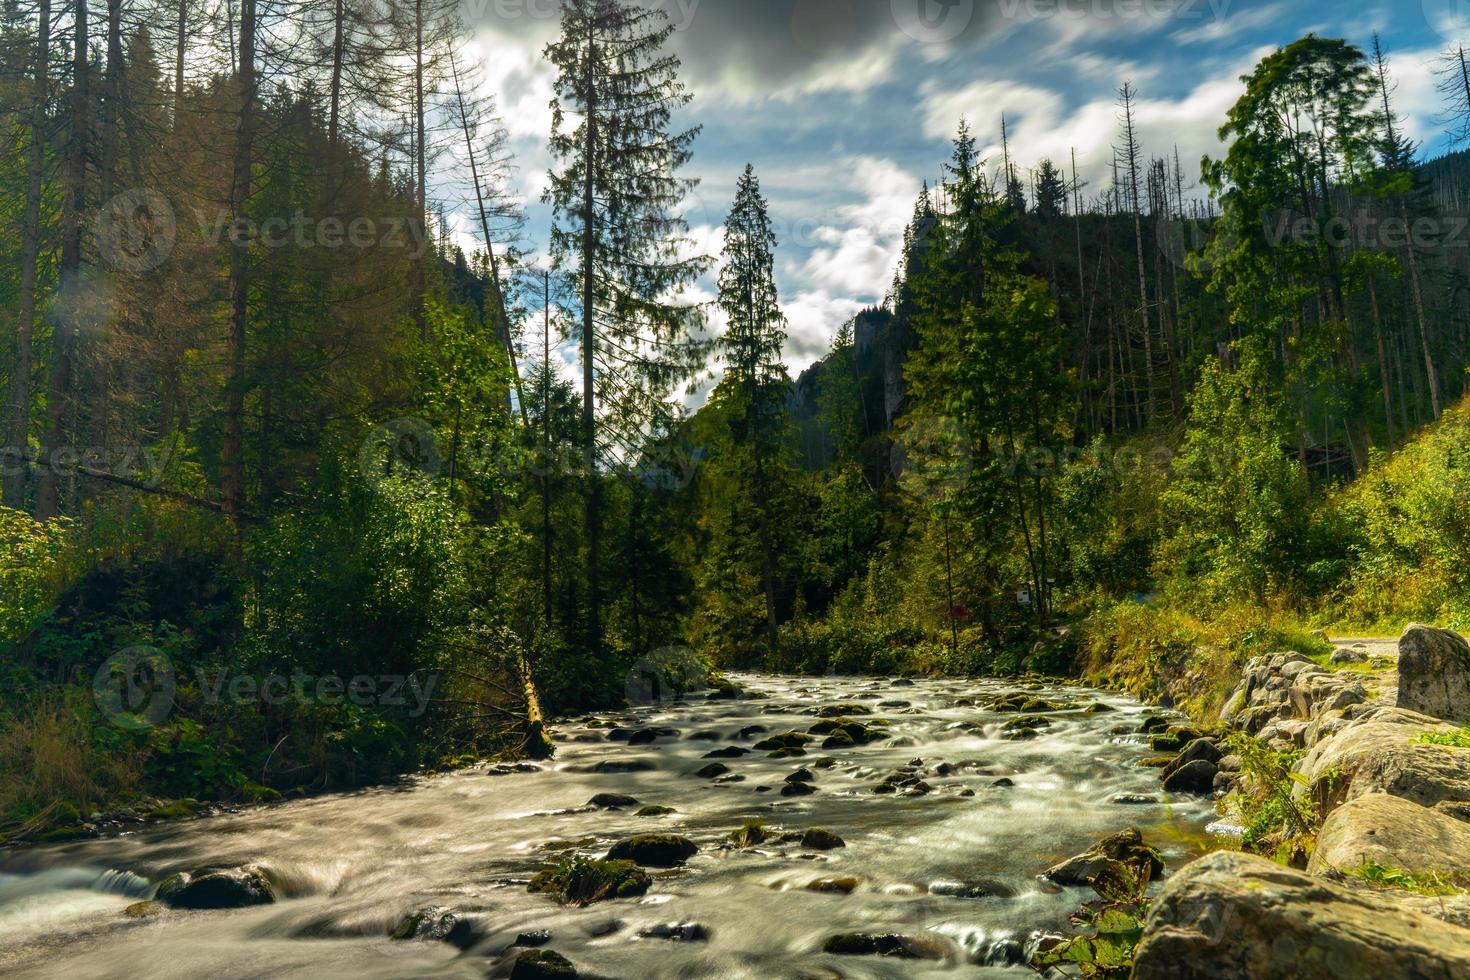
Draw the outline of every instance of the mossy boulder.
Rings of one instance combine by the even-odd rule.
[[[769,752],[789,748],[801,748],[813,740],[812,735],[794,731],[771,736],[754,744],[754,750]]]
[[[707,779],[711,779],[728,774],[731,770],[727,765],[717,762],[711,762],[698,770],[693,774],[700,778]]]
[[[579,976],[578,972],[571,962],[555,951],[542,949],[528,949],[517,954],[509,975],[511,980],[568,980]]]
[[[756,846],[765,842],[770,836],[763,822],[758,819],[752,819],[745,822],[742,827],[730,834],[730,842],[737,848],[744,848]]]
[[[605,900],[637,897],[646,894],[651,886],[651,878],[631,860],[595,860],[578,857],[564,861],[555,868],[542,871],[532,878],[527,890],[533,893],[553,895],[566,906],[583,907]]]
[[[868,706],[854,703],[839,704],[824,706],[816,710],[817,717],[826,719],[857,715],[869,715],[873,712]]]
[[[658,805],[651,805],[643,807],[636,812],[635,816],[644,818],[657,817],[673,814],[677,812],[674,808],[668,806]]]
[[[846,847],[846,843],[840,836],[821,828],[808,828],[801,837],[801,844],[803,848],[822,851],[832,850]]]
[[[641,834],[616,842],[605,857],[609,861],[630,861],[645,867],[670,868],[679,866],[698,853],[699,847],[687,837],[673,834]]]
[[[1192,727],[1180,725],[1169,726],[1164,732],[1151,735],[1149,742],[1151,749],[1155,752],[1178,752],[1182,750],[1192,742],[1204,736],[1202,732]]]
[[[155,900],[175,909],[202,910],[235,909],[274,903],[276,899],[276,889],[266,872],[257,866],[246,866],[237,868],[213,869],[177,873],[164,880],[156,891]]]

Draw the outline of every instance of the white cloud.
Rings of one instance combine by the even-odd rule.
[[[923,106],[926,133],[932,136],[952,134],[959,118],[967,115],[973,124],[982,112],[985,118],[976,131],[990,140],[983,153],[993,165],[1000,158],[999,115],[1003,109],[1011,123],[1009,135],[1012,159],[1024,170],[1049,157],[1060,167],[1069,168],[1072,149],[1076,150],[1080,177],[1089,187],[1084,196],[1100,195],[1110,183],[1114,148],[1120,143],[1119,112],[1113,95],[1068,107],[1061,92],[1007,81],[979,81],[956,91],[927,91]],[[1198,177],[1197,165],[1202,155],[1221,153],[1217,130],[1244,88],[1240,80],[1271,48],[1260,48],[1216,71],[1178,98],[1150,98],[1145,90],[1135,102],[1135,126],[1145,154],[1171,158],[1177,145],[1187,181]]]
[[[1181,44],[1216,44],[1236,37],[1241,34],[1275,23],[1286,12],[1284,3],[1272,3],[1252,10],[1239,13],[1232,13],[1201,20],[1197,24],[1177,30],[1170,35],[1171,39]]]

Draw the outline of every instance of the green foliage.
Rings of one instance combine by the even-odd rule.
[[[1308,493],[1304,473],[1283,450],[1289,436],[1260,357],[1248,348],[1239,349],[1240,367],[1230,371],[1218,362],[1208,363],[1190,400],[1190,422],[1162,502],[1171,522],[1158,554],[1156,569],[1182,603],[1204,608],[1242,600],[1264,605],[1269,594],[1287,592],[1295,580],[1295,564],[1305,534]]]
[[[60,588],[67,563],[68,547],[74,535],[74,525],[66,521],[44,523],[32,520],[22,512],[0,507],[0,649],[17,642],[27,635],[43,615]]]
[[[1383,887],[1397,889],[1428,897],[1439,897],[1462,896],[1470,893],[1467,889],[1455,883],[1455,875],[1435,873],[1415,873],[1367,860],[1362,866],[1350,873],[1368,882]]]
[[[1304,778],[1293,769],[1305,754],[1298,750],[1276,751],[1256,738],[1237,731],[1229,736],[1230,750],[1241,759],[1242,791],[1230,798],[1244,829],[1244,842],[1249,848],[1288,857],[1296,847],[1315,836],[1320,820],[1310,799],[1294,796],[1294,790],[1304,784]]]
[[[1470,511],[1470,414],[1464,405],[1446,412],[1441,421],[1391,456],[1375,455],[1364,477],[1332,495],[1326,502],[1320,520],[1336,532],[1348,562],[1329,599],[1328,609],[1333,618],[1365,626],[1382,624],[1396,632],[1408,621],[1420,619],[1462,628],[1470,624],[1470,532],[1463,515]]]
[[[1413,744],[1436,745],[1454,748],[1470,748],[1470,729],[1460,729],[1452,732],[1423,732],[1416,734],[1412,740]]]
[[[1055,970],[1063,976],[1123,980],[1131,974],[1135,949],[1141,938],[1151,902],[1147,896],[1152,868],[1146,859],[1133,862],[1112,862],[1090,883],[1101,899],[1085,904],[1071,916],[1071,924],[1087,931],[1036,953],[1031,965],[1040,971]]]

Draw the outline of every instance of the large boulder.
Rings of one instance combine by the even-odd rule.
[[[1400,638],[1398,669],[1398,706],[1438,718],[1470,725],[1470,645],[1456,633],[1412,624]]]
[[[1470,976],[1470,931],[1402,909],[1372,893],[1330,883],[1258,857],[1232,852],[1216,852],[1185,867],[1170,878],[1153,906],[1135,957],[1134,980],[1449,980]]]
[[[1437,745],[1417,744],[1414,740],[1420,733],[1451,731],[1455,729],[1426,716],[1394,708],[1371,709],[1314,747],[1297,767],[1307,782],[1297,792],[1309,795],[1324,817],[1343,802],[1374,793],[1387,793],[1426,807],[1445,801],[1470,800],[1470,750],[1459,750]]]
[[[1319,833],[1317,846],[1308,868],[1310,873],[1320,873],[1333,869],[1349,873],[1360,869],[1368,862],[1417,874],[1459,872],[1470,867],[1470,825],[1441,812],[1386,794],[1376,793],[1357,798],[1337,808],[1324,823]]]
[[[276,889],[266,872],[255,865],[236,868],[209,869],[193,872],[180,872],[164,880],[156,890],[155,901],[177,909],[200,910],[234,909],[274,903],[276,899]]]

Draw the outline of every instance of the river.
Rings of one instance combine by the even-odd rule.
[[[122,837],[0,852],[0,972],[15,978],[386,978],[507,976],[506,950],[523,934],[546,931],[552,948],[589,975],[625,978],[766,978],[1027,975],[1014,961],[1030,936],[1065,926],[1067,914],[1091,894],[1038,881],[1038,873],[1112,831],[1138,825],[1175,868],[1196,853],[1201,830],[1215,815],[1208,800],[1164,798],[1155,771],[1137,764],[1150,750],[1136,731],[1147,708],[1122,696],[1064,686],[1035,690],[1036,695],[1117,709],[1058,712],[1033,740],[1009,740],[1002,727],[1017,716],[983,708],[989,697],[1016,689],[1002,681],[737,676],[758,698],[723,701],[673,699],[558,725],[558,757],[537,771],[507,773],[487,767],[198,820],[152,826]],[[647,896],[570,910],[526,889],[527,880],[567,848],[598,857],[622,836],[669,831],[690,837],[702,850],[681,869],[658,872]],[[279,884],[278,903],[237,911],[171,911],[138,921],[123,914],[174,870],[247,864],[262,865]],[[724,783],[694,775],[710,751],[812,726],[819,709],[844,703],[866,705],[890,737],[868,745],[775,760],[765,751],[719,760],[731,770]],[[924,962],[824,954],[823,941],[844,931],[930,937],[943,958]],[[408,912],[431,905],[453,909],[474,928],[467,950],[441,941],[391,941],[388,935]],[[825,828],[846,840],[841,849],[814,851],[790,843],[727,850],[721,843],[749,817],[783,829]],[[597,793],[623,794],[677,811],[657,818],[586,806]],[[910,764],[931,791],[922,796],[872,791],[890,772]],[[804,764],[814,776],[812,795],[781,796],[785,778]],[[667,729],[653,744],[629,746],[626,729]],[[810,890],[816,880],[856,878],[852,892]],[[636,764],[642,772],[592,772],[606,762]]]

